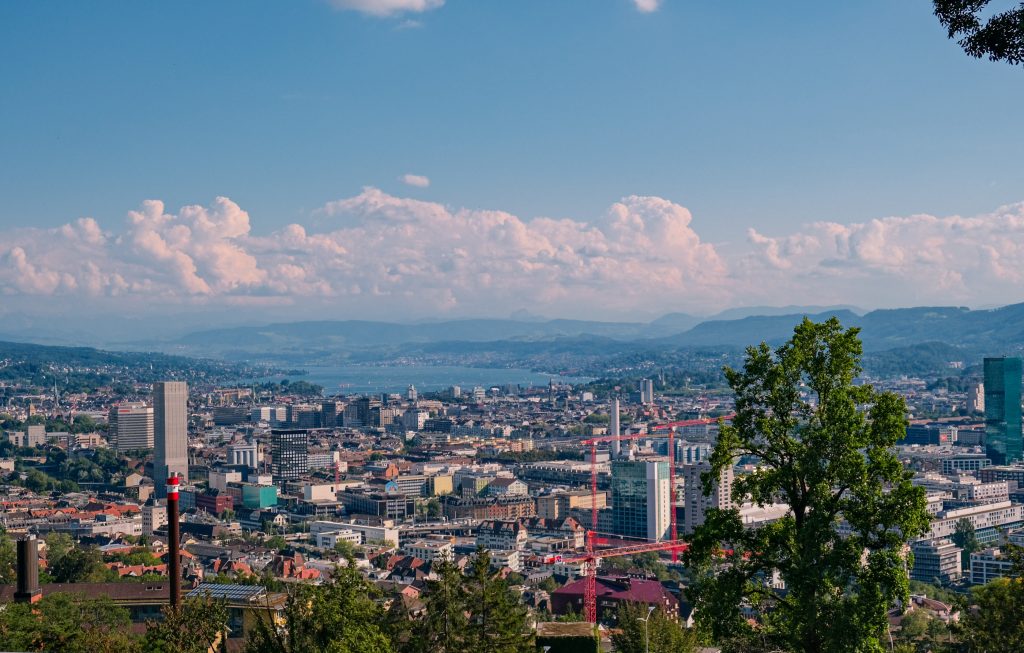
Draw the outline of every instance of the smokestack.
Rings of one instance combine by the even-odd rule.
[[[38,541],[35,535],[30,535],[17,541],[17,585],[14,597],[15,602],[34,603],[41,599],[41,591],[39,585],[39,574]]]
[[[612,402],[610,420],[610,435],[617,437],[621,435],[620,429],[619,412],[619,399],[615,398]],[[621,455],[621,442],[618,440],[613,440],[612,447],[613,458],[618,459]]]
[[[181,579],[179,543],[180,539],[179,530],[179,486],[180,480],[177,474],[172,474],[167,480],[166,488],[167,492],[168,540],[169,551],[168,568],[170,580],[170,606],[175,609],[179,603],[181,592]]]

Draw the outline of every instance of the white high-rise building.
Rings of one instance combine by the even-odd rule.
[[[717,482],[713,483],[710,495],[705,496],[703,490],[702,473],[710,471],[711,465],[707,460],[692,464],[683,465],[685,486],[684,493],[685,501],[684,534],[690,534],[697,527],[704,523],[707,510],[713,508],[726,510],[733,507],[731,495],[731,489],[734,475],[732,466],[723,469]]]
[[[619,398],[613,398],[610,411],[610,428],[609,435],[615,437],[621,436],[619,409]],[[618,440],[613,440],[612,445],[612,450],[613,458],[617,459],[621,457],[621,442]]]
[[[187,481],[188,477],[187,403],[188,397],[187,383],[183,382],[170,381],[153,383],[154,445],[154,474],[158,497],[163,498],[165,494],[165,481],[173,474],[177,474]]]
[[[967,408],[969,412],[976,412],[983,413],[985,410],[985,391],[984,384],[979,382],[971,385],[968,390],[967,395]]]
[[[135,450],[152,449],[154,445],[154,408],[143,403],[137,402],[117,404],[112,406],[109,413],[109,438],[111,446],[119,452]]]
[[[653,381],[650,379],[641,379],[639,387],[640,403],[647,405],[654,403],[654,390]]]
[[[167,507],[165,503],[161,501],[151,501],[142,506],[141,512],[142,522],[142,534],[148,537],[152,537],[155,531],[160,529],[168,523]]]
[[[416,402],[418,399],[418,393],[414,385],[410,385],[407,390],[407,395],[406,397],[409,402]]]

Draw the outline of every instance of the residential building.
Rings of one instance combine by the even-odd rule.
[[[408,554],[425,561],[431,563],[439,561],[450,561],[454,560],[454,546],[450,541],[438,539],[425,539],[421,540],[417,540],[402,547]]]
[[[731,490],[733,479],[733,470],[731,466],[723,469],[717,482],[713,483],[709,494],[705,496],[702,475],[712,469],[709,461],[703,461],[698,463],[683,465],[685,507],[684,516],[683,533],[690,534],[696,528],[704,523],[706,511],[713,508],[726,510],[733,507],[731,495]]]
[[[972,584],[979,585],[985,584],[997,578],[1009,575],[1013,572],[1013,561],[1000,548],[990,548],[975,552],[970,555],[970,580]]]
[[[536,512],[536,505],[532,498],[528,497],[516,496],[489,498],[460,498],[447,494],[440,499],[445,517],[451,520],[467,518],[483,520],[488,519],[508,520],[534,516]]]
[[[951,538],[956,530],[956,524],[962,519],[967,519],[974,528],[976,537],[981,544],[987,544],[995,541],[1000,537],[998,532],[1024,526],[1024,505],[1014,504],[1010,501],[997,502],[956,508],[939,512],[932,520],[929,533],[923,539]]]
[[[515,478],[503,477],[497,477],[484,487],[483,492],[484,496],[528,496],[528,488],[527,484]]]
[[[165,503],[151,500],[142,506],[141,510],[142,530],[142,534],[148,537],[152,537],[156,531],[161,530],[168,522],[167,508]]]
[[[594,494],[589,490],[573,490],[571,491],[564,491],[538,497],[537,502],[538,516],[547,519],[565,519],[574,509],[590,510],[595,502],[599,510],[607,507],[607,494],[603,491],[599,491]]]
[[[242,473],[232,469],[211,469],[208,476],[208,484],[210,488],[222,492],[226,492],[229,483],[242,483]]]
[[[596,580],[597,608],[597,617],[600,622],[613,621],[617,617],[619,606],[624,603],[636,604],[658,608],[671,618],[677,618],[679,614],[679,602],[659,581],[621,577],[612,577],[598,576]],[[581,579],[569,583],[551,594],[551,610],[555,615],[583,614],[587,579]]]
[[[513,572],[520,573],[523,569],[523,552],[515,549],[509,550],[494,550],[490,552],[490,563],[492,568],[498,570],[506,568]]]
[[[520,550],[525,549],[529,535],[526,527],[518,520],[495,520],[482,522],[477,531],[476,544],[490,550]]]
[[[914,543],[911,548],[914,555],[914,564],[909,576],[914,580],[930,583],[946,584],[957,582],[961,575],[961,558],[962,550],[951,541],[947,539],[921,541]]]

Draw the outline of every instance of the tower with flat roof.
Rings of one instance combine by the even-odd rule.
[[[1021,396],[1022,370],[1022,362],[1020,357],[984,358],[984,401],[986,452],[994,465],[1003,465],[1024,459],[1024,435],[1022,431]]]
[[[188,478],[187,402],[188,398],[187,383],[178,381],[154,382],[153,391],[154,446],[154,472],[156,489],[159,497],[164,498],[166,480],[176,473],[186,482]]]

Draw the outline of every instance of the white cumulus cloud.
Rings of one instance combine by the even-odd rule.
[[[657,11],[661,5],[661,0],[633,0],[637,10],[643,13],[649,13]]]
[[[424,188],[429,187],[430,183],[431,183],[429,178],[425,176],[412,174],[405,174],[398,179],[407,185],[420,188]]]
[[[419,13],[438,8],[444,5],[444,0],[329,0],[331,5],[339,9],[357,11],[366,14],[381,17],[386,17],[404,13]]]
[[[1024,279],[1024,203],[1017,203],[975,217],[918,215],[881,218],[859,223],[846,224],[824,221],[807,225],[800,233],[771,237],[749,228],[748,240],[753,249],[740,264],[741,273],[760,280],[778,294],[830,303],[860,303],[867,306],[936,303],[1008,303],[1020,300],[1019,285]]]

